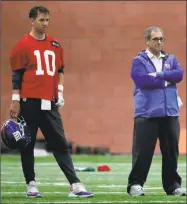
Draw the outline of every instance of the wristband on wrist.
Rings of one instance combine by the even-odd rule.
[[[18,94],[12,94],[12,101],[20,101],[20,95]]]
[[[58,85],[58,90],[62,92],[63,92],[64,88],[63,85]]]

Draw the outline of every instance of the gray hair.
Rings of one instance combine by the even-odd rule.
[[[147,28],[146,28],[144,32],[144,36],[145,40],[150,40],[151,36],[151,33],[154,32],[162,32],[164,34],[163,30],[159,27],[149,27]]]

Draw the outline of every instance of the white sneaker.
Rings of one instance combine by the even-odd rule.
[[[134,196],[143,196],[144,194],[144,192],[142,186],[141,186],[137,184],[136,185],[132,185],[130,188],[129,195]]]
[[[27,192],[26,197],[41,197],[41,195],[37,188],[37,185],[35,181],[30,181],[27,187]]]
[[[172,193],[172,195],[177,196],[186,196],[186,191],[185,190],[181,188],[179,188],[175,189]]]
[[[68,197],[75,197],[73,198],[78,197],[85,197],[83,198],[93,197],[93,193],[87,191],[83,185],[82,183],[73,183],[70,187],[70,191]]]

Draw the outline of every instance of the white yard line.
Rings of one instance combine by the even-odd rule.
[[[125,192],[94,192],[95,197],[97,195],[125,195],[123,196],[127,195],[125,196],[129,195],[124,191]],[[68,197],[68,192],[66,193],[62,192],[64,193],[60,192],[42,192],[41,194],[44,196],[48,194],[49,195],[55,195],[53,194],[60,195],[67,195]],[[25,192],[4,192],[0,194],[5,195],[23,195],[23,196],[27,193]],[[166,194],[165,193],[151,192],[149,191],[147,195],[147,192],[145,192],[147,196],[159,195],[160,196],[166,196]]]
[[[137,200],[138,201],[95,201],[94,203],[141,203],[141,202]],[[57,202],[53,201],[52,203],[58,204],[63,203],[92,203],[94,202],[92,201],[75,201],[71,200],[73,201],[55,201]],[[163,204],[168,203],[184,203],[184,201],[170,201],[162,200],[164,201],[158,200],[156,201],[146,201],[146,203],[165,203]],[[50,202],[46,201],[43,201],[39,202],[38,199],[36,203],[39,204],[51,203],[51,200]],[[13,202],[16,203],[21,203],[19,202]]]
[[[94,194],[123,194],[127,193],[124,191],[120,191],[122,192],[94,192]],[[63,194],[67,195],[69,193],[67,192],[63,192],[59,191],[61,192],[55,191],[57,192],[50,191],[52,192],[42,192],[42,194],[60,194],[65,195]],[[27,192],[2,192],[2,194],[24,194]]]
[[[113,194],[111,195],[115,194],[114,195],[116,194],[127,195],[126,191],[119,191],[121,192],[117,191],[118,192],[114,191],[116,192],[109,191],[111,192],[106,191],[108,192],[102,191],[103,192],[99,191],[94,191],[95,196],[96,195],[100,195],[98,194],[102,195]],[[55,191],[56,192],[50,191],[52,192],[42,192],[42,195],[48,194],[52,194],[50,195],[54,194],[67,195],[68,193],[69,192]],[[145,190],[146,195],[148,192],[149,197],[151,195],[167,195],[163,192],[158,192],[160,193],[153,191],[148,191],[146,192]],[[26,194],[26,192],[2,192],[0,193],[8,195],[11,194],[11,195],[14,194]]]
[[[118,185],[114,184],[110,185],[106,184],[99,185],[95,184],[90,184],[88,185],[93,187],[100,188],[116,188],[114,189],[119,188],[125,188],[128,186],[126,185]],[[68,183],[58,182],[57,183],[51,182],[52,183],[48,182],[37,182],[38,186],[49,186],[47,185],[52,186],[69,186],[69,184]],[[7,181],[1,181],[1,184],[16,184],[14,185],[21,184],[25,184],[25,182],[21,182]],[[146,185],[144,187],[145,191],[146,189],[159,190],[164,189],[161,187],[153,187]]]

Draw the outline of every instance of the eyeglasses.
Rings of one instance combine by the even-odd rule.
[[[163,41],[164,43],[165,39],[164,37],[159,37],[161,38],[158,37],[156,37],[152,39],[154,42],[159,42],[159,39],[162,43]]]

